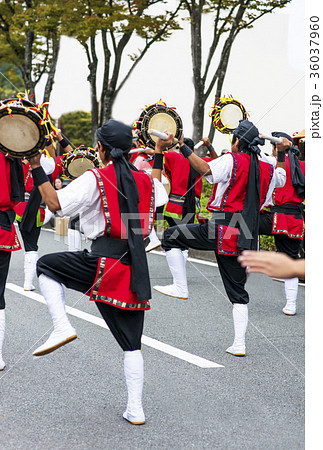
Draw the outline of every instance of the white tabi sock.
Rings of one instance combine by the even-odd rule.
[[[173,277],[173,284],[166,286],[154,286],[154,289],[161,293],[168,296],[186,299],[188,298],[188,290],[186,274],[186,259],[181,249],[177,248],[173,248],[166,252],[166,259],[170,270]]]
[[[124,372],[126,380],[128,396],[127,408],[123,415],[124,418],[134,425],[140,425],[145,423],[145,417],[142,405],[142,394],[144,378],[144,365],[141,350],[136,350],[132,351],[124,351]]]
[[[298,291],[298,278],[292,278],[290,279],[286,279],[285,282],[285,288],[286,302],[287,300],[285,307],[283,308],[283,312],[287,315],[295,315],[296,313],[296,303]]]
[[[53,322],[54,330],[46,342],[34,351],[33,355],[38,356],[44,355],[53,351],[76,338],[76,332],[70,323],[65,310],[65,297],[63,288],[61,284],[43,274],[39,275],[39,281],[40,289],[44,297]]]
[[[25,252],[24,259],[24,290],[27,291],[35,290],[35,288],[33,284],[33,280],[36,273],[36,266],[38,259],[38,252],[36,251],[28,251],[30,252]]]
[[[233,313],[234,331],[235,335],[233,345],[226,350],[226,352],[232,354],[236,356],[245,356],[245,336],[247,328],[248,322],[248,308],[247,304],[242,304],[234,303],[232,313]]]
[[[5,309],[1,309],[0,312],[0,371],[2,371],[5,367],[5,363],[2,358],[2,349],[4,340],[5,332]]]

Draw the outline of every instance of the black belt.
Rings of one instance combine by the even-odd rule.
[[[123,264],[130,265],[131,263],[131,259],[128,245],[127,241],[111,238],[106,236],[103,236],[96,239],[92,242],[91,248],[91,252],[94,256],[107,257],[114,259],[120,260]]]
[[[270,211],[274,213],[283,213],[287,215],[294,215],[296,219],[302,219],[303,216],[304,206],[303,204],[299,204],[295,205],[291,204],[286,204],[282,205],[275,205],[270,207]]]
[[[16,216],[16,212],[14,210],[2,211],[0,209],[0,228],[6,231],[11,231],[12,229],[12,225],[14,222]]]

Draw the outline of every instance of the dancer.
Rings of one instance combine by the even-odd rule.
[[[24,199],[24,181],[23,170],[21,160],[7,156],[0,152],[0,372],[4,369],[6,365],[2,357],[2,350],[5,333],[5,299],[4,295],[6,282],[8,274],[11,255],[11,251],[16,251],[21,249],[20,243],[15,229],[14,222],[16,214],[14,209],[17,204]]]
[[[42,202],[38,189],[34,185],[30,165],[26,159],[23,167],[24,173],[25,195],[24,201],[19,203],[15,208],[16,214],[16,218],[23,242],[25,252],[24,255],[24,291],[31,291],[35,290],[33,283],[34,277],[36,273],[36,265],[38,258],[38,241],[42,225],[45,223],[45,206]],[[42,152],[40,159],[40,163],[47,175],[53,174],[55,167],[55,151],[51,141],[46,148],[49,156]]]
[[[263,211],[260,216],[260,220],[259,235],[274,235],[277,251],[284,253],[294,259],[298,259],[300,249],[304,235],[305,230],[303,213],[305,208],[303,204],[305,197],[305,161],[299,161],[297,157],[299,151],[295,146],[291,146],[286,155],[286,182],[284,186],[276,189],[270,202],[266,206],[270,205],[270,211]],[[286,315],[292,316],[296,314],[296,308],[298,289],[298,278],[295,277],[285,280],[285,289],[286,303],[282,311]],[[287,139],[292,143],[292,137],[283,132],[272,132],[273,137],[282,137]],[[276,144],[272,142],[273,148],[272,155],[277,158],[277,151]]]
[[[155,290],[165,295],[184,299],[188,298],[185,259],[182,252],[186,249],[193,248],[200,250],[214,250],[224,286],[229,299],[233,306],[233,318],[235,335],[233,344],[225,351],[236,356],[245,356],[245,337],[248,321],[248,308],[249,296],[245,288],[246,274],[236,258],[243,249],[255,249],[257,245],[259,212],[264,203],[271,195],[275,187],[284,185],[285,181],[284,158],[288,141],[283,138],[283,143],[277,146],[279,153],[278,166],[276,170],[269,164],[258,160],[259,149],[258,144],[263,143],[259,138],[259,130],[250,122],[244,119],[234,131],[231,152],[224,155],[208,163],[200,159],[192,150],[181,141],[181,151],[188,160],[194,169],[205,176],[207,181],[215,185],[208,203],[208,210],[212,212],[212,219],[205,224],[197,225],[193,224],[171,227],[165,231],[162,244],[166,252],[167,261],[173,277],[173,284],[166,286],[154,286]]]
[[[130,127],[116,120],[110,120],[97,130],[98,142],[97,146],[104,168],[89,170],[72,182],[65,188],[57,191],[47,182],[38,157],[31,159],[34,179],[46,203],[52,211],[62,215],[80,214],[80,227],[86,237],[93,240],[90,252],[65,252],[46,255],[38,260],[37,271],[41,291],[44,296],[53,321],[54,329],[47,341],[32,353],[36,356],[44,355],[75,339],[77,335],[66,314],[64,291],[62,285],[89,295],[96,305],[118,343],[124,351],[124,369],[128,392],[128,405],[123,417],[133,424],[144,424],[145,418],[142,403],[143,373],[143,360],[141,352],[141,341],[144,319],[144,311],[150,309],[151,290],[143,237],[149,233],[154,219],[154,207],[163,205],[167,200],[167,195],[160,181],[163,158],[162,152],[172,141],[173,135],[169,134],[167,140],[163,141],[159,139],[156,144],[156,152],[151,178],[147,173],[131,170],[126,158],[132,143],[132,135]]]

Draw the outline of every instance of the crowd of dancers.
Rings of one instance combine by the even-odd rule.
[[[226,352],[235,356],[245,356],[249,296],[246,289],[247,269],[265,272],[268,262],[261,267],[261,258],[271,258],[270,254],[257,253],[259,261],[251,260],[258,247],[258,238],[261,234],[274,236],[277,252],[297,262],[304,234],[305,162],[299,159],[297,141],[284,132],[274,132],[273,136],[281,138],[279,143],[273,142],[271,157],[260,151],[263,142],[255,125],[248,120],[242,120],[233,132],[231,149],[218,155],[208,138],[201,139],[210,156],[201,158],[196,154],[193,141],[182,135],[175,147],[173,134],[165,130],[166,139],[158,138],[153,152],[139,147],[131,127],[112,118],[97,130],[97,147],[102,167],[89,170],[62,189],[54,189],[54,182],[62,173],[61,157],[56,156],[52,140],[48,142],[45,153],[34,156],[24,161],[0,153],[0,371],[5,369],[2,350],[5,333],[5,285],[9,269],[11,252],[22,249],[13,222],[17,220],[24,247],[24,290],[34,290],[36,273],[53,322],[53,330],[46,342],[34,351],[34,356],[43,356],[76,339],[77,333],[66,314],[64,286],[86,294],[96,305],[114,337],[124,352],[124,371],[129,399],[123,417],[132,424],[145,424],[142,400],[144,369],[141,347],[145,311],[150,309],[151,292],[147,252],[160,246],[166,253],[166,258],[173,280],[171,285],[153,287],[161,294],[180,299],[190,299],[186,274],[186,264],[190,248],[205,251],[214,251],[226,293],[232,305],[234,337]],[[69,230],[72,251],[48,254],[38,259],[38,242],[41,226],[54,215],[74,217],[74,225]],[[285,281],[286,304],[283,309],[284,315],[296,315],[296,307],[299,270],[289,271]],[[203,178],[214,187],[206,208],[211,213],[208,218],[201,215],[200,204]],[[73,150],[68,141],[59,131],[52,136],[67,152]],[[169,224],[161,236],[157,236],[154,225],[162,217]],[[92,242],[90,251],[80,249],[81,233]],[[150,165],[150,170],[137,170],[138,157]],[[277,260],[277,269],[285,264]]]

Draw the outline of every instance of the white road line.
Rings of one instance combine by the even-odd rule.
[[[222,368],[223,366],[212,361],[200,357],[164,343],[144,335],[142,337],[142,343],[150,347],[175,357],[202,368]],[[87,321],[103,328],[109,329],[103,319],[87,313],[72,307],[66,306],[67,313],[74,316]],[[7,283],[6,288],[19,294],[44,304],[46,303],[42,295],[32,292],[23,290],[23,288],[12,283]]]

